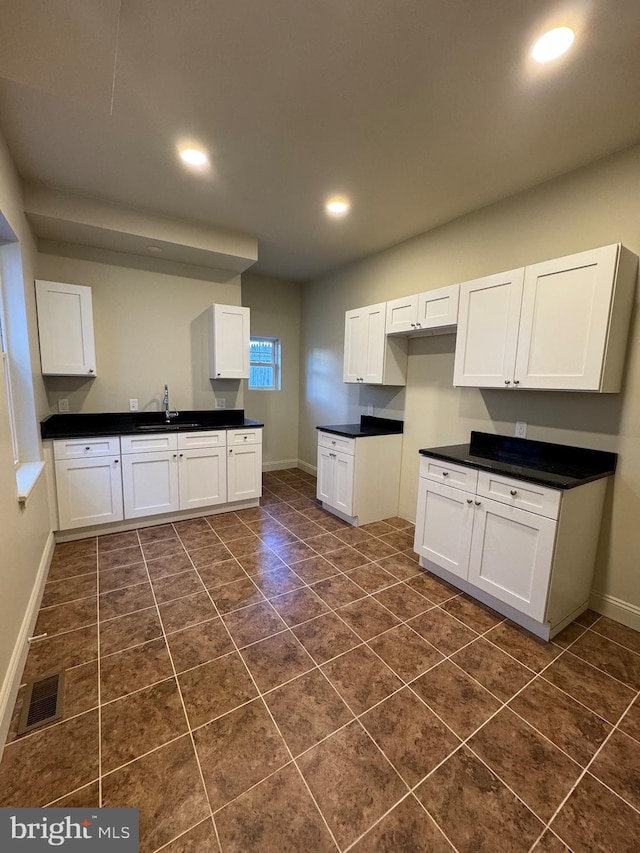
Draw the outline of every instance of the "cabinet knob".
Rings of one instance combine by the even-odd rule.
[[[185,455],[182,453],[180,453],[179,456],[181,458]]]
[[[518,493],[517,490],[512,489],[511,491],[510,489],[510,495],[514,497],[516,497]]]
[[[504,384],[508,386],[509,385],[511,384],[510,381],[511,380],[505,380]]]
[[[416,328],[422,328],[421,323],[419,322],[417,323],[416,324]]]
[[[443,471],[442,474],[443,477],[445,477],[449,476],[449,472],[447,471]]]
[[[222,374],[219,372],[215,375],[219,376]]]
[[[467,504],[471,505],[473,503],[473,499],[469,498],[467,500]]]
[[[114,464],[118,464],[119,463],[119,459],[115,459],[114,462]]]
[[[233,450],[231,449],[229,449],[229,454],[232,454],[233,452]]]
[[[520,380],[514,380],[514,385],[516,385],[516,386],[520,384]]]
[[[412,328],[416,328],[416,326],[417,324],[412,322],[411,324],[410,324]]]
[[[479,501],[475,501],[475,505],[478,506],[482,505],[481,504],[481,502]]]
[[[174,453],[173,456],[174,459],[177,458],[177,453]]]
[[[95,372],[95,370],[93,369],[89,369],[88,372],[90,374],[94,374]]]
[[[90,446],[86,446],[85,449],[86,453],[87,452],[91,450],[91,447]]]
[[[247,441],[248,436],[247,438],[246,434],[244,437],[243,435],[243,440],[246,441]]]

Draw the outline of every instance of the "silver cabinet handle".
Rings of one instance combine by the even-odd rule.
[[[518,493],[517,490],[512,489],[511,491],[510,489],[510,495],[514,497],[516,497]]]

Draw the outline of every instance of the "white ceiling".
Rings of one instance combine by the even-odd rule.
[[[0,127],[23,179],[118,204],[259,238],[258,272],[304,280],[393,244],[481,206],[640,141],[640,2],[634,0],[274,0],[0,0]],[[575,49],[552,65],[534,67],[527,53],[533,39],[551,26],[565,23],[577,29]],[[187,172],[175,159],[175,146],[180,138],[192,138],[211,150],[214,168],[205,179]],[[348,194],[354,204],[349,218],[338,221],[325,218],[322,202],[332,193]]]

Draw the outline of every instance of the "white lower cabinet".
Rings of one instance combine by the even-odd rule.
[[[238,501],[253,501],[262,495],[262,432],[259,428],[199,432],[138,434],[116,437],[58,440],[53,442],[59,520],[58,529],[63,530],[217,506]]]
[[[606,483],[604,479],[568,490],[558,490],[422,456],[419,485],[414,548],[420,556],[420,564],[547,640],[588,606]]]
[[[259,498],[262,494],[262,429],[243,429],[227,430],[227,498],[229,502]]]
[[[177,511],[180,507],[179,496],[177,451],[150,451],[123,455],[122,479],[124,500],[125,518],[135,518]]]
[[[356,526],[362,525],[397,515],[398,507],[399,480],[402,434],[352,438],[319,431],[318,436],[317,469],[317,498],[322,501],[323,507]]]
[[[98,524],[121,521],[123,517],[123,502],[122,498],[120,445],[118,437],[97,437],[88,439],[61,440],[53,442],[59,524],[60,529],[78,528]]]

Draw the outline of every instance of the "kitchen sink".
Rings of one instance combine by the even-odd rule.
[[[143,424],[136,425],[136,431],[150,432],[163,431],[188,430],[199,429],[203,428],[203,424],[199,423],[187,423],[182,422],[178,423]]]

